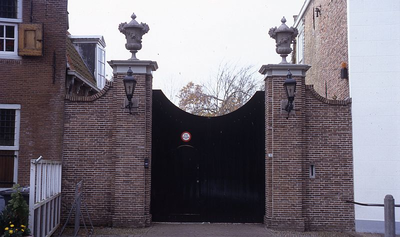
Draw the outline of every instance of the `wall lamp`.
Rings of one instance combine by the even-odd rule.
[[[316,17],[319,17],[321,14],[321,4],[320,6],[315,8]]]
[[[342,61],[341,68],[341,79],[348,79],[348,70],[347,63],[343,62]]]
[[[123,81],[125,89],[126,96],[128,100],[128,106],[127,104],[125,108],[127,108],[129,109],[129,113],[132,114],[132,106],[133,108],[132,98],[136,87],[137,81],[134,77],[133,74],[133,70],[132,72],[131,67],[128,68],[127,74],[124,78]]]
[[[285,107],[285,112],[286,110],[288,114],[287,119],[289,118],[289,115],[291,111],[294,107],[293,103],[295,95],[296,89],[296,80],[292,78],[292,75],[289,69],[288,72],[286,80],[285,80],[283,85],[286,92],[287,97],[288,101],[287,105]]]

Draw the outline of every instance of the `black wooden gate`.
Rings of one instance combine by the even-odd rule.
[[[196,116],[182,111],[170,102],[160,90],[153,90],[152,177],[151,210],[153,221],[198,221],[221,222],[262,222],[265,211],[265,126],[264,92],[257,92],[247,104],[236,111],[227,115],[209,118]]]

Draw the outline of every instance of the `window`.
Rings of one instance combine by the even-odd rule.
[[[18,23],[22,21],[22,0],[0,0],[0,58],[18,58]]]
[[[20,119],[20,105],[8,104],[0,104],[0,188],[7,188],[12,187],[13,184],[17,182],[18,164],[19,137]]]
[[[13,109],[0,109],[0,145],[5,146],[14,146],[15,142],[15,110]]]
[[[19,150],[19,132],[20,112],[20,105],[8,105],[0,104],[0,150]]]
[[[97,69],[96,67],[97,74],[96,79],[98,88],[101,89],[105,86],[105,51],[103,47],[97,46]]]
[[[16,55],[17,49],[17,37],[16,33],[17,25],[15,24],[10,24],[0,23],[0,54],[3,54]]]
[[[303,21],[301,21],[298,26],[298,34],[296,47],[296,54],[297,64],[304,64],[304,25]]]
[[[17,17],[18,5],[18,1],[16,0],[1,0],[0,3],[0,17],[3,18],[19,18]]]

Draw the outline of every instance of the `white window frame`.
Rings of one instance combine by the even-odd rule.
[[[17,104],[0,104],[0,109],[14,109],[15,111],[15,131],[14,142],[14,146],[0,146],[0,150],[9,150],[14,151],[14,166],[13,181],[14,183],[18,183],[18,160],[19,148],[20,128],[20,115],[21,105]],[[3,188],[0,188],[1,191]],[[6,189],[8,189],[9,188],[4,188]]]
[[[305,42],[304,31],[304,23],[302,19],[297,28],[299,33],[298,34],[296,48],[296,56],[297,64],[304,64],[304,46]]]
[[[20,115],[21,105],[17,104],[0,104],[0,109],[11,109],[15,110],[15,131],[14,142],[14,146],[1,146],[0,144],[0,150],[19,150],[19,146],[20,130]]]
[[[8,23],[0,22],[0,26],[3,27],[4,25],[7,26],[14,26],[14,50],[12,51],[0,51],[0,58],[19,58],[18,53],[18,24],[14,24]],[[1,40],[3,40],[2,38]]]
[[[15,131],[14,142],[14,146],[1,146],[0,144],[0,150],[19,150],[19,146],[20,130],[20,115],[21,105],[17,104],[0,104],[0,109],[11,109],[15,110]]]
[[[97,44],[96,49],[96,60],[95,75],[97,83],[97,87],[102,90],[105,85],[105,79],[106,81],[105,72],[106,63],[105,61],[106,55],[105,57],[106,52],[105,49]],[[103,51],[102,52],[103,57],[101,59],[101,55],[99,55],[99,51]],[[104,65],[102,66],[104,67],[100,67],[100,64]],[[102,70],[99,69],[104,69]]]
[[[0,60],[1,58],[10,59],[21,59],[21,58],[18,54],[18,35],[19,37],[18,30],[18,23],[22,23],[22,0],[17,0],[17,18],[0,18],[0,25],[3,25],[14,26],[14,38],[15,36],[14,51],[12,52],[0,51]]]

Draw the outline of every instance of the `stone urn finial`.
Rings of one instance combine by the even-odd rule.
[[[135,20],[137,16],[133,13],[131,16],[132,20],[128,23],[121,23],[119,26],[119,30],[121,33],[125,35],[127,42],[125,45],[126,49],[131,51],[132,55],[132,57],[128,60],[139,60],[136,58],[136,54],[142,47],[142,36],[148,32],[149,30],[149,26],[145,23],[140,23],[140,24]]]
[[[282,60],[280,64],[288,64],[286,57],[292,52],[292,48],[290,46],[291,44],[298,34],[298,30],[296,28],[290,27],[290,28],[285,24],[286,20],[284,16],[281,21],[282,22],[281,26],[272,28],[270,28],[269,33],[270,37],[276,40],[276,51],[282,58]]]

